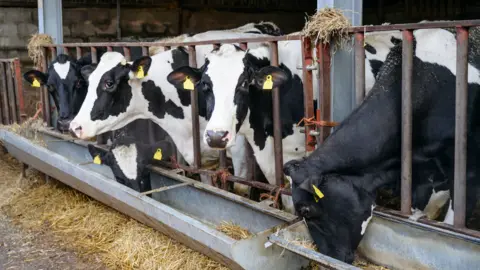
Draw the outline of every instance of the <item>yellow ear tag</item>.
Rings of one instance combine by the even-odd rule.
[[[315,201],[317,202],[324,197],[324,194],[314,185],[312,185],[314,192],[315,192],[314,197]]]
[[[140,79],[144,78],[145,74],[144,73],[143,66],[139,66],[138,69],[137,74],[136,72],[136,76],[139,80]]]
[[[183,84],[183,88],[186,90],[194,90],[194,85],[193,83],[188,76],[187,76]]]
[[[266,80],[263,85],[263,89],[266,90],[272,90],[273,88],[273,84],[272,77],[271,75],[267,75],[266,78]]]
[[[99,164],[100,165],[102,163],[100,158],[98,154],[97,157],[96,155],[93,161],[94,164]]]
[[[158,149],[157,149],[155,153],[153,158],[156,160],[162,160],[162,152],[160,148]]]
[[[38,80],[36,79],[38,78],[34,78],[32,83],[32,87],[40,87],[40,84]]]

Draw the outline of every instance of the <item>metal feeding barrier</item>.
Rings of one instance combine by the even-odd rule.
[[[17,57],[12,59],[0,59],[0,120],[1,124],[8,125],[14,123],[19,123],[26,119],[26,115],[24,109],[24,100],[22,84],[22,78],[20,61]]]
[[[368,32],[397,30],[402,32],[403,37],[402,68],[402,138],[401,211],[377,207],[370,227],[375,226],[379,231],[387,225],[404,235],[413,235],[420,230],[432,239],[440,235],[453,246],[458,247],[457,239],[473,244],[467,250],[478,250],[480,239],[480,232],[465,227],[466,186],[467,74],[468,28],[480,25],[480,20],[437,22],[409,24],[351,27],[348,31],[354,36],[355,48],[355,96],[358,105],[365,98],[365,61],[364,34]],[[410,214],[412,195],[412,73],[413,55],[413,30],[431,28],[455,28],[457,42],[456,99],[454,205],[455,210],[454,227],[438,222],[420,218],[416,223],[407,219]],[[44,46],[45,56],[49,55],[52,60],[56,57],[58,48],[62,48],[66,54],[76,54],[76,58],[81,58],[86,47],[90,50],[93,64],[98,62],[97,49],[101,47],[111,51],[116,47],[120,47],[127,60],[131,60],[131,48],[140,47],[143,55],[148,55],[148,46],[162,46],[167,50],[177,46],[188,47],[190,67],[196,67],[196,46],[205,45],[219,46],[224,43],[235,43],[245,50],[248,43],[267,42],[271,49],[271,64],[278,67],[278,41],[296,40],[302,43],[304,98],[304,128],[306,152],[311,152],[329,136],[331,128],[337,124],[331,121],[331,85],[330,76],[331,55],[329,45],[318,44],[314,45],[309,38],[298,35],[287,36],[174,43],[158,42],[76,43]],[[170,179],[176,179],[175,186],[166,189],[163,184],[154,186],[152,179],[152,188],[158,188],[162,192],[151,194],[159,201],[194,216],[216,218],[204,210],[190,204],[191,208],[174,198],[184,198],[185,194],[199,201],[198,205],[208,204],[217,209],[202,198],[205,190],[222,197],[232,199],[235,204],[252,205],[252,201],[243,200],[202,184],[197,184],[179,176],[171,171],[151,167],[152,172],[159,173]],[[228,175],[226,180],[273,192],[291,195],[291,191],[284,188],[283,177],[283,161],[279,90],[272,90],[276,186],[257,181],[252,173],[245,178]],[[326,266],[339,269],[349,268],[339,262],[320,254],[286,242],[284,236],[294,232],[305,233],[304,224],[294,223],[293,217],[273,211],[253,207],[258,210],[286,221],[291,225],[268,237],[269,241],[292,252],[317,261]],[[115,204],[122,204],[121,199],[116,191],[109,195],[92,191],[90,185],[84,186],[75,182],[89,173],[74,166],[66,170],[58,169],[57,177],[67,177],[70,185],[93,196],[123,212],[129,212],[128,207],[137,207],[135,211],[128,214],[138,217],[139,202],[132,199],[130,192],[126,192],[129,206],[115,207]],[[197,90],[191,91],[194,162],[189,166],[181,165],[181,169],[190,172],[214,177],[219,171],[202,169],[200,147],[198,95]],[[173,224],[161,226],[155,223],[155,227],[170,235],[182,238],[182,242],[205,253],[198,245],[185,240],[186,235],[207,246],[209,239],[191,235],[182,225],[197,226],[187,222],[182,217],[173,231]],[[79,140],[71,141],[65,140],[65,146],[60,147],[61,143],[50,144],[49,149],[70,159],[74,153],[61,147],[73,148],[86,143]],[[23,162],[37,163],[47,172],[46,168],[51,168],[57,162],[63,162],[61,158],[48,164],[40,158],[44,153],[38,149],[38,158],[33,161],[21,151],[17,153]],[[50,106],[47,88],[42,89],[43,118],[51,126]],[[367,229],[361,246],[365,251],[365,245],[371,250],[378,250],[378,240],[374,239],[372,230]],[[427,250],[420,257],[411,255],[412,249],[406,249],[402,255],[413,261],[423,261],[427,255],[431,256],[427,248],[434,244],[418,244]],[[211,255],[221,261],[236,260],[232,254],[223,253],[222,247],[212,246],[207,247],[223,254],[219,256]],[[314,87],[314,70],[318,70],[318,110],[314,110],[313,101]],[[383,247],[393,254],[399,247],[399,242],[385,237],[384,241],[391,241]],[[443,256],[437,256],[436,262],[428,265],[442,268],[450,262]],[[226,153],[223,149],[220,153],[220,169],[227,169]],[[86,149],[78,149],[78,153],[73,158],[81,162],[85,161]],[[12,145],[17,143],[26,144],[2,132],[3,138],[9,140]],[[44,136],[65,139],[63,135],[56,135],[50,131]],[[255,167],[254,157],[248,157],[250,170]],[[48,58],[44,57],[42,66],[45,72]],[[98,144],[105,144],[105,138],[98,137]],[[386,265],[390,263],[381,260],[385,257],[379,256],[377,260]],[[116,196],[114,203],[109,203],[110,196]],[[242,263],[249,265],[248,259],[239,264],[245,267]],[[198,226],[200,235],[204,230]],[[177,194],[169,197],[164,194]],[[390,262],[395,266],[399,262]],[[113,184],[115,190],[120,188]],[[146,219],[147,224],[153,220]],[[384,233],[395,233],[390,230]],[[99,190],[105,189],[98,185]],[[95,166],[87,168],[94,170]],[[140,214],[139,219],[145,218]]]

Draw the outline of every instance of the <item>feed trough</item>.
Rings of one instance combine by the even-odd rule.
[[[316,261],[327,268],[338,269],[359,269],[356,267],[339,261],[304,247],[291,239],[311,239],[304,222],[295,216],[185,177],[172,170],[168,170],[156,167],[152,168],[151,180],[153,189],[163,188],[160,192],[152,193],[152,199],[116,182],[109,168],[89,163],[92,159],[86,147],[86,142],[70,138],[48,130],[42,130],[38,132],[39,139],[45,142],[45,147],[4,129],[0,129],[0,139],[11,155],[23,162],[115,209],[234,269],[256,269],[260,266],[264,269],[299,269],[308,265],[310,260]],[[477,238],[460,235],[448,230],[440,231],[433,230],[427,225],[399,219],[377,212],[369,225],[358,251],[371,261],[395,269],[476,269],[480,263],[480,243]],[[224,221],[235,223],[252,233],[252,237],[242,240],[235,240],[215,228]]]

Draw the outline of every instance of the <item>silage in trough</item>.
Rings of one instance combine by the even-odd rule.
[[[30,171],[28,181],[24,180],[22,186],[18,185],[18,178],[21,174],[21,164],[8,155],[3,155],[0,160],[0,202],[1,210],[8,214],[15,222],[33,231],[44,231],[52,232],[55,237],[55,241],[67,248],[75,250],[78,254],[88,259],[99,258],[109,269],[227,269],[227,268],[205,256],[140,223],[133,219],[122,214],[59,182],[45,184],[39,176]]]

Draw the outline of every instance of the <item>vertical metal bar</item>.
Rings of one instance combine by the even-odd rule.
[[[468,29],[464,27],[456,27],[457,37],[457,52],[456,75],[456,94],[455,127],[455,150],[454,181],[454,200],[453,204],[454,214],[454,226],[457,228],[461,228],[465,227],[466,203],[466,179],[467,157],[467,118],[468,80]]]
[[[356,102],[357,106],[362,102],[365,96],[365,60],[364,37],[364,33],[355,33],[355,82],[356,98]]]
[[[120,23],[121,17],[121,13],[120,0],[117,0],[116,7],[116,11],[117,27],[116,26],[117,34],[117,39],[120,40],[121,38],[121,27]]]
[[[81,58],[82,58],[82,48],[80,47],[76,47],[76,56],[77,60]]]
[[[128,47],[123,47],[124,54],[126,61],[131,61],[131,57],[130,48]]]
[[[91,59],[93,64],[99,63],[98,62],[97,53],[97,49],[95,47],[91,47]]]
[[[113,50],[114,49],[110,46],[107,46],[107,50],[108,52],[112,52]]]
[[[248,46],[247,42],[241,42],[240,44],[240,48],[243,50],[247,50]]]
[[[41,88],[41,93],[42,111],[43,119],[46,124],[47,122],[47,126],[51,126],[50,118],[49,101],[49,96],[48,89],[44,86],[42,87]],[[43,55],[40,69],[41,69],[42,72],[46,73],[48,67],[47,64],[47,48],[43,48]]]
[[[311,70],[307,70],[307,66],[312,66],[313,62],[311,39],[305,36],[302,40],[302,64],[303,68],[304,104],[304,112],[305,118],[309,118],[314,117],[313,80],[313,75]],[[305,125],[305,148],[307,152],[311,152],[315,150],[315,137],[311,136],[309,133],[317,128],[314,126],[309,126]]]
[[[69,47],[63,46],[64,54],[69,55]]]
[[[194,168],[199,169],[201,166],[200,140],[199,118],[198,101],[198,93],[196,89],[191,91],[191,104],[192,124],[193,138],[194,160]],[[195,68],[197,67],[196,54],[196,50],[195,46],[188,46],[189,56],[189,65]]]
[[[5,71],[5,76],[7,83],[7,89],[8,103],[10,119],[9,118],[10,123],[18,122],[17,121],[18,117],[17,110],[15,94],[14,78],[13,71],[13,62],[9,62],[5,64],[6,73]]]
[[[146,46],[142,47],[142,55],[144,56],[148,56],[149,55],[148,51],[148,47],[144,47]]]
[[[273,107],[273,117],[274,137],[275,173],[276,185],[283,185],[283,153],[281,125],[282,125],[280,115],[280,95],[278,87],[273,89],[272,97]],[[278,49],[278,42],[270,42],[271,58],[271,66],[279,66]]]
[[[0,62],[0,87],[1,107],[3,119],[3,124],[7,124],[6,125],[10,124],[9,117],[8,105],[7,84],[7,79],[6,75],[5,64],[4,62]]]
[[[50,47],[50,53],[51,53],[50,57],[50,61],[52,61],[53,62],[57,55],[57,48],[55,47]]]
[[[411,201],[412,179],[412,80],[413,58],[413,32],[409,30],[402,31],[403,36],[402,47],[402,121],[402,132],[401,155],[402,160],[401,165],[401,211],[403,215],[411,215]]]
[[[3,85],[4,79],[1,73],[0,73],[0,124],[6,124],[6,122],[4,120],[3,111],[2,111],[4,106],[2,105],[2,101],[1,92],[4,90],[1,90],[6,88]],[[2,63],[0,60],[0,72],[1,72],[1,69]]]
[[[331,63],[330,46],[327,44],[317,44],[316,47],[317,58],[319,62],[319,74],[318,72],[319,80],[319,107],[318,105],[319,111],[317,114],[317,119],[320,120],[331,121],[331,81],[330,77],[331,69]],[[325,139],[329,136],[330,128],[321,126],[319,130],[320,130],[320,134],[318,140],[318,144],[323,143]]]
[[[44,102],[45,112],[45,116],[47,124],[48,127],[52,127],[53,123],[51,115],[51,104],[50,95],[47,87],[42,87],[45,89],[44,92],[44,98],[45,104]],[[56,48],[52,47],[49,51],[50,51],[50,61],[49,61],[47,55],[48,55],[48,51],[45,47],[45,60],[44,58],[45,63],[44,67],[43,72],[46,73],[48,69],[49,62],[51,63],[51,61],[55,58],[53,58],[56,54]]]
[[[22,80],[21,65],[20,60],[16,57],[14,61],[15,71],[15,76],[16,84],[15,82],[16,88],[16,96],[18,112],[19,118],[16,120],[20,123],[22,123],[26,118],[27,117],[25,112],[24,101],[24,97]]]

